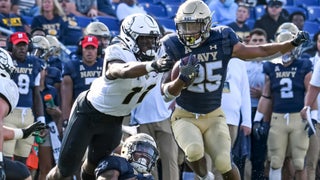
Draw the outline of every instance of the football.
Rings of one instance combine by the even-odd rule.
[[[179,67],[180,61],[177,61],[173,67],[172,69],[171,76],[171,81],[176,79],[179,75],[180,71]]]

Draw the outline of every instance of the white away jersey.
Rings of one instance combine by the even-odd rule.
[[[105,77],[105,69],[104,68],[102,76],[94,80],[90,88],[87,98],[97,110],[101,112],[109,115],[118,116],[122,116],[129,115],[131,110],[139,104],[143,99],[148,92],[150,90],[156,85],[157,79],[161,76],[154,72],[151,72],[147,75],[136,78],[126,79],[120,79],[110,80]],[[107,48],[105,54],[104,67],[106,67],[106,62],[111,60],[120,59],[126,62],[131,62],[136,61],[136,58],[132,52],[122,47],[118,44],[114,44]]]
[[[16,84],[13,80],[6,78],[0,77],[0,82],[1,80],[0,87],[0,94],[4,95],[4,97],[6,97],[10,104],[12,111],[15,107],[16,108],[18,102],[19,96],[19,92],[18,88]]]

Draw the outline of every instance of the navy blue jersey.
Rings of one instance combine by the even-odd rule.
[[[46,123],[47,124],[53,121],[52,116],[51,118],[51,114],[50,116],[45,109],[47,108],[46,105],[45,101],[44,100],[44,96],[48,94],[52,94],[51,95],[54,101],[55,106],[59,106],[60,105],[58,96],[56,88],[52,86],[48,85],[46,85],[44,90],[42,91],[41,92],[41,96],[43,101],[44,109],[46,111],[44,111]]]
[[[135,174],[135,172],[133,168],[129,162],[124,158],[120,156],[116,155],[112,155],[103,159],[99,164],[95,170],[95,173],[96,177],[97,177],[107,170],[115,170],[119,171],[120,176],[119,176],[118,180],[123,180],[135,177],[139,180],[152,180],[154,179],[152,175]]]
[[[1,27],[8,29],[14,32],[25,32],[24,25],[27,24],[25,20],[22,17],[15,14],[9,13],[11,14],[0,14],[1,21],[0,24]]]
[[[60,32],[63,27],[60,27],[65,25],[65,23],[62,18],[61,16],[55,15],[53,19],[51,20],[46,19],[43,15],[37,15],[39,16],[34,17],[32,21],[31,28],[32,29],[40,27],[46,31],[48,35],[51,35],[56,36],[59,40],[60,38],[61,32]]]
[[[271,62],[265,62],[263,65],[263,72],[270,77],[270,83],[271,93],[273,100],[272,106],[273,112],[280,113],[287,113],[300,112],[304,105],[304,99],[306,90],[305,88],[304,81],[306,74],[312,71],[312,65],[311,61],[307,60],[294,60],[290,66],[286,67],[280,64],[275,64]]]
[[[178,60],[192,53],[196,56],[200,63],[199,75],[190,86],[182,91],[180,96],[176,100],[177,104],[186,110],[191,112],[205,114],[214,110],[221,106],[221,97],[223,85],[226,77],[227,66],[232,54],[233,46],[239,42],[236,33],[230,28],[225,26],[221,26],[212,29],[210,32],[210,37],[199,47],[191,49],[183,45],[175,34],[170,34],[164,37],[163,40],[166,50],[165,50],[169,57],[175,60]]]
[[[61,60],[58,56],[51,56],[48,58],[47,65],[47,66],[51,67],[55,67],[59,69],[61,72],[63,69],[63,64]]]
[[[46,71],[45,83],[49,85],[54,86],[54,84],[59,83],[61,83],[62,79],[62,73],[58,68],[54,67],[48,67],[47,66]]]
[[[66,26],[62,26],[64,27],[61,29],[62,32],[60,37],[61,41],[64,45],[77,45],[80,39],[83,35],[82,33],[82,29],[77,21],[77,19],[74,14],[69,14],[69,15],[63,18],[63,19],[66,23]]]
[[[39,73],[41,72],[42,68],[40,62],[41,60],[33,56],[27,56],[25,61],[23,62],[18,61],[14,60],[14,65],[15,63],[16,70],[13,76],[13,79],[16,83],[19,89],[19,94],[20,94],[18,103],[17,107],[32,107],[33,103],[33,89],[35,86],[35,81]]]
[[[98,58],[95,64],[91,66],[88,66],[84,64],[82,60],[69,61],[64,64],[62,75],[63,78],[66,75],[70,75],[73,82],[73,99],[74,99],[82,92],[89,89],[91,84],[93,80],[101,76],[103,64],[103,60],[99,58]]]

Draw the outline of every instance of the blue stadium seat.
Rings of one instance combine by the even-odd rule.
[[[167,15],[168,18],[174,18],[179,7],[179,5],[178,4],[174,5],[176,4],[166,4],[165,7],[166,7]]]
[[[308,32],[309,33],[311,38],[312,38],[314,34],[318,32],[320,29],[320,24],[316,22],[306,21],[305,22],[303,30]]]
[[[254,9],[255,17],[256,20],[261,18],[265,13],[266,11],[265,10],[265,6],[263,5],[259,5],[255,6],[255,11]]]
[[[294,0],[294,4],[292,5],[299,6],[316,6],[318,5],[319,7],[320,3],[319,0]]]
[[[253,29],[255,22],[255,20],[253,19],[248,19],[246,22],[246,24],[250,27],[248,28]]]
[[[33,18],[34,17],[28,16],[21,16],[23,20],[24,19],[26,21],[27,25],[31,25]]]
[[[167,17],[167,14],[165,6],[164,6],[160,4],[143,3],[140,3],[140,4],[149,15],[156,17]]]
[[[302,8],[303,7],[299,7],[292,5],[294,6],[285,5],[287,6],[283,6],[283,9],[287,10],[289,14],[293,13],[294,12],[299,11],[305,14],[306,18],[307,17],[307,13],[306,9]]]
[[[116,31],[114,32],[120,31],[120,23],[118,19],[114,17],[104,16],[99,16],[95,18],[100,22],[104,23],[109,29],[111,31]]]
[[[308,19],[309,21],[313,21],[320,20],[320,6],[308,6],[307,9],[308,15]]]
[[[78,24],[81,28],[85,28],[89,23],[93,21],[93,19],[88,17],[82,16],[76,16],[75,19],[76,17],[76,21],[80,24]]]
[[[165,27],[165,28],[175,30],[175,24],[173,19],[171,19],[163,17],[158,17],[160,18],[157,18],[158,23]]]
[[[179,5],[183,2],[185,1],[183,0],[154,0],[154,3],[159,3],[165,5],[169,5],[167,4],[172,5]],[[140,3],[140,0],[139,1]]]

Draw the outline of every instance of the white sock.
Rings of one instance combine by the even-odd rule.
[[[269,177],[270,180],[281,180],[281,172],[282,168],[276,169],[274,169],[270,168]]]

